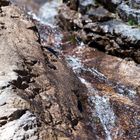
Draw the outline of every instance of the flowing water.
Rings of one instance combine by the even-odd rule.
[[[31,11],[28,12],[29,15],[30,13],[33,17],[35,19],[43,24],[47,25],[53,28],[54,27],[57,25],[55,18],[55,17],[58,13],[58,7],[62,4],[62,0],[54,0],[56,1],[51,1],[47,2],[42,6],[41,7],[37,13],[38,14],[35,14]]]
[[[88,88],[89,94],[91,94],[89,97],[89,101],[91,105],[91,106],[95,104],[96,113],[98,117],[99,117],[102,124],[105,132],[106,134],[106,138],[107,140],[111,140],[111,129],[112,131],[114,124],[115,126],[115,116],[110,106],[109,99],[106,97],[102,97],[98,95],[98,91],[95,90],[92,86],[93,85],[89,83],[84,79],[79,76],[82,75],[82,70],[91,73],[93,73],[93,75],[97,75],[100,78],[104,80],[105,78],[103,75],[93,68],[93,69],[88,68],[84,67],[80,59],[76,56],[67,54],[66,52],[65,55],[62,48],[61,52],[65,57],[65,58],[69,65],[77,75],[79,78]],[[38,19],[41,23],[46,24],[46,25],[51,27],[53,32],[54,31],[56,30],[56,24],[55,17],[57,14],[57,8],[60,4],[60,2],[53,1],[45,3],[42,7],[41,7],[37,16],[33,16],[33,18]],[[56,43],[57,41],[57,44],[55,44],[55,48],[59,47],[60,43],[59,45],[60,41],[59,43],[56,37],[55,42]],[[84,49],[84,46],[80,45],[80,47],[78,47],[77,53],[82,51],[79,49]],[[54,32],[53,34],[56,35],[58,34]],[[86,85],[91,85],[89,86]],[[44,38],[43,36],[42,38]]]
[[[59,52],[60,55],[64,57],[68,64],[73,70],[79,78],[83,84],[85,84],[88,90],[88,101],[91,108],[91,111],[94,118],[95,116],[99,118],[106,136],[106,140],[112,140],[116,136],[118,132],[116,117],[110,102],[110,97],[112,93],[109,92],[111,91],[103,91],[102,88],[104,86],[110,87],[114,90],[116,91],[117,95],[113,95],[118,97],[119,98],[124,97],[132,99],[135,98],[135,94],[136,94],[134,90],[128,87],[127,87],[120,83],[110,81],[106,76],[99,71],[96,67],[92,66],[92,61],[93,57],[95,57],[89,49],[81,42],[79,44],[75,45],[71,44],[65,45],[63,46],[62,42],[64,35],[62,31],[60,31],[58,26],[57,25],[56,15],[58,14],[58,7],[62,4],[62,0],[51,0],[41,5],[41,6],[38,10],[38,12],[34,12],[34,9],[29,10],[28,13],[30,15],[36,20],[40,22],[40,25],[39,30],[43,45],[45,45],[52,46],[53,43],[53,47],[54,50]],[[98,86],[101,86],[100,90],[99,90]],[[48,44],[48,39],[49,41],[50,44]],[[85,56],[88,54],[88,57]],[[94,130],[94,126],[93,124],[93,128]],[[92,51],[95,52],[95,50]],[[53,38],[52,40],[50,39]]]

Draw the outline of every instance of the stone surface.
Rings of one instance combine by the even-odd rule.
[[[129,0],[129,5],[132,7],[130,8],[139,9],[140,7],[140,0]]]
[[[88,99],[89,103],[86,105],[87,109],[86,109],[88,116],[92,116],[90,118],[91,124],[93,124],[96,138],[97,137],[100,139],[111,138],[116,140],[119,139],[127,139],[129,140],[134,139],[138,139],[140,135],[139,134],[139,117],[140,113],[139,102],[139,93],[140,73],[139,75],[140,68],[132,61],[128,62],[119,58],[107,55],[93,48],[88,47],[83,45],[84,46],[76,46],[72,48],[65,46],[63,51],[68,62],[75,72],[80,78],[83,83],[87,86],[88,90]]]
[[[130,23],[128,24],[134,24],[132,25],[139,24],[140,24],[140,9],[139,11],[140,5],[140,1],[138,0],[113,0],[109,1],[105,0],[98,0],[98,2],[99,2],[103,5],[108,9],[113,12],[117,12],[120,18],[126,22]]]
[[[32,22],[27,20],[21,11],[17,8],[13,6],[5,6],[7,7],[2,7],[2,11],[0,14],[0,40],[1,44],[0,51],[0,110],[0,140],[7,140],[11,139],[20,140],[46,140],[61,139],[73,140],[77,139],[84,140],[110,139],[117,140],[136,140],[140,138],[139,124],[140,122],[140,73],[140,67],[132,60],[139,62],[139,29],[133,26],[129,26],[118,20],[114,20],[95,22],[88,16],[64,6],[60,10],[61,27],[63,27],[63,35],[59,32],[57,28],[52,28],[46,25],[43,25],[37,22],[37,28]],[[62,42],[58,35],[64,36]],[[116,1],[110,1],[116,5]],[[106,55],[105,52],[112,54]],[[129,60],[122,59],[123,57]],[[118,57],[110,56],[115,55]],[[37,10],[38,6],[36,8],[31,4]],[[68,68],[67,63],[70,68]]]
[[[86,90],[85,87],[75,75],[71,69],[67,68],[66,63],[62,60],[53,55],[50,51],[41,47],[40,41],[38,35],[35,25],[30,21],[28,21],[24,15],[19,9],[14,6],[4,6],[6,7],[1,7],[2,11],[0,14],[0,43],[1,41],[0,50],[0,118],[0,140],[21,140],[25,139],[27,140],[66,139],[91,139],[95,136],[87,127],[88,118],[84,118],[84,112],[79,109],[79,102],[81,107],[84,111],[84,103],[86,98],[85,94]]]
[[[94,7],[98,6],[97,5],[95,0],[79,0],[79,11],[82,13],[86,13]]]
[[[137,62],[138,63],[140,63],[139,58],[140,35],[140,29],[135,26],[131,26],[127,24],[120,20],[116,19],[110,20],[106,21],[106,16],[103,16],[103,18],[99,18],[102,16],[98,15],[96,15],[96,12],[93,14],[93,17],[82,15],[71,10],[69,8],[63,7],[60,11],[60,18],[63,25],[62,27],[69,30],[75,30],[75,32],[78,36],[78,38],[81,38],[84,42],[89,44],[91,47],[95,47],[102,51],[104,51],[112,55],[118,56],[124,58],[130,58]],[[98,16],[96,18],[94,15]]]
[[[110,20],[112,21],[104,22],[100,24],[99,25],[103,31],[104,33],[108,33],[116,37],[118,36],[119,37],[123,39],[124,38],[126,39],[126,43],[125,40],[121,41],[125,44],[130,44],[128,43],[135,45],[139,45],[140,39],[140,30],[139,28],[135,28],[130,26],[126,24],[121,21],[115,20]],[[121,45],[120,43],[119,45]]]
[[[131,24],[135,25],[136,24],[140,24],[140,9],[134,9],[132,8],[128,5],[124,3],[123,3],[119,5],[117,9],[119,16],[125,21],[126,21]]]
[[[91,21],[106,21],[112,18],[112,16],[110,12],[101,6],[96,8],[90,8],[92,9],[88,10],[86,14],[93,20]]]
[[[96,1],[102,4],[108,9],[111,11],[115,12],[116,11],[116,7],[124,1],[122,0],[108,0],[110,1],[106,0],[98,0]]]
[[[68,24],[63,24],[67,27],[62,28],[68,28],[74,32],[67,32],[66,37],[66,44],[64,43],[62,47],[63,54],[69,65],[73,70],[79,78],[86,86],[88,90],[88,104],[86,104],[86,110],[89,117],[90,115],[90,121],[94,130],[96,139],[110,139],[117,140],[122,139],[126,140],[139,139],[139,122],[140,110],[139,103],[140,95],[139,97],[140,74],[139,75],[140,68],[133,60],[134,51],[137,55],[137,63],[139,58],[139,35],[140,31],[139,28],[133,26],[133,27],[119,20],[111,20],[103,22],[94,22],[90,18],[84,15],[78,20],[81,20],[83,24],[83,28],[77,25],[80,28],[72,28],[74,23],[72,19],[67,19]],[[60,14],[62,22],[65,17],[71,17],[70,9],[66,9],[64,13]],[[78,41],[78,45],[70,40],[68,36],[75,36],[75,38],[80,40],[80,44]],[[105,54],[108,50],[112,55],[116,55],[117,57]],[[126,55],[126,59],[121,59],[125,57]],[[131,57],[127,58],[127,56]]]

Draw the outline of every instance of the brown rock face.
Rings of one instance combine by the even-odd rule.
[[[118,140],[135,140],[139,139],[140,135],[139,126],[140,110],[139,103],[140,95],[139,97],[140,73],[139,74],[140,68],[132,59],[128,60],[117,57],[106,54],[106,49],[109,49],[108,45],[117,49],[118,48],[122,51],[121,45],[123,42],[126,46],[130,46],[130,41],[136,48],[135,40],[133,43],[133,39],[127,38],[127,36],[123,37],[125,28],[130,32],[126,34],[129,36],[134,35],[129,33],[133,30],[134,31],[132,27],[122,23],[118,22],[115,24],[116,21],[109,20],[108,22],[95,22],[90,19],[84,15],[82,17],[81,13],[76,12],[64,6],[60,12],[60,18],[66,26],[62,28],[68,30],[66,36],[66,42],[70,41],[68,45],[64,43],[63,47],[63,52],[67,61],[81,80],[86,86],[88,90],[88,104],[86,110],[91,123],[94,128],[94,131],[97,139]],[[79,38],[83,41],[79,46],[73,41],[69,40],[71,39],[68,35],[79,39]],[[68,27],[73,27],[73,32],[69,34],[70,28]],[[140,29],[134,28],[136,32]],[[104,50],[102,46],[106,46],[106,48]],[[117,26],[112,26],[111,22],[112,23]],[[74,22],[76,18],[78,22]],[[89,43],[92,39],[93,43]],[[139,42],[137,42],[137,46],[139,46]],[[121,24],[119,29],[119,23]],[[130,51],[127,53],[130,55]]]
[[[95,47],[99,50],[107,53],[111,55],[116,56],[122,58],[131,59],[135,61],[135,62],[139,64],[140,62],[139,53],[140,43],[140,29],[136,27],[131,26],[117,19],[110,19],[111,17],[106,16],[110,13],[105,13],[104,8],[104,11],[101,5],[97,8],[93,8],[94,10],[93,14],[89,15],[83,15],[80,13],[73,10],[70,10],[70,8],[63,6],[60,10],[60,15],[59,15],[61,20],[60,24],[62,24],[62,28],[69,30],[74,30],[79,38],[85,43],[92,47],[96,48]]]
[[[0,139],[3,140],[21,140],[26,139],[32,140],[67,139],[71,140],[80,139],[80,140],[93,139],[94,137],[92,133],[87,129],[86,125],[86,121],[84,118],[84,106],[83,104],[86,97],[84,94],[86,92],[85,87],[81,84],[79,80],[74,74],[66,65],[64,61],[59,59],[50,52],[42,48],[38,41],[37,33],[31,30],[35,28],[34,24],[26,19],[23,14],[20,10],[13,6],[2,7],[2,11],[0,14],[0,40],[1,44],[0,51],[0,116]]]
[[[118,26],[112,26],[112,20],[108,22],[102,23],[102,20],[96,19],[101,23],[93,22],[93,19],[83,15],[67,7],[63,7],[60,12],[60,19],[64,21],[62,25],[64,31],[63,33],[64,37],[61,43],[61,55],[57,56],[57,52],[55,52],[55,34],[57,31],[50,27],[38,23],[38,29],[40,32],[39,38],[36,26],[30,21],[28,21],[20,10],[14,6],[8,6],[4,3],[0,15],[0,69],[0,140],[106,140],[138,140],[140,137],[140,131],[139,127],[140,121],[140,72],[139,74],[140,68],[133,60],[127,61],[124,59],[109,55],[94,48],[106,47],[102,49],[112,49],[112,45],[117,48],[124,42],[128,47],[130,42],[135,45],[135,38],[123,38],[123,30],[118,30],[127,26],[121,23],[122,28],[118,28]],[[81,38],[87,45],[81,42],[77,46],[77,39]],[[101,10],[103,12],[100,8],[95,10],[97,13]],[[67,67],[67,62],[69,65],[72,69]],[[32,1],[30,1],[32,6],[34,7]],[[135,55],[140,56],[135,51]],[[64,30],[68,28],[68,32]],[[95,19],[98,14],[95,14]],[[25,0],[24,3],[29,2]]]

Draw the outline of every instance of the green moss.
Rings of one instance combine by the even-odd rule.
[[[133,26],[134,25],[138,25],[138,24],[135,20],[131,19],[129,19],[128,22],[129,25]]]

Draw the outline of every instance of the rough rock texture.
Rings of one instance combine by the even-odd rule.
[[[64,48],[64,51],[70,65],[73,68],[77,75],[81,76],[81,81],[86,85],[89,90],[88,93],[88,97],[89,103],[86,110],[89,117],[91,117],[91,123],[94,128],[95,134],[100,139],[105,139],[110,132],[110,134],[113,140],[124,139],[129,140],[133,139],[137,139],[140,137],[139,132],[139,119],[140,111],[139,102],[140,96],[139,98],[139,93],[140,73],[139,75],[140,68],[133,62],[128,62],[119,58],[110,56],[96,50],[97,49],[90,48],[86,46],[71,48],[69,46]],[[71,61],[75,58],[74,62]],[[109,133],[105,133],[108,131]]]
[[[33,23],[27,20],[19,9],[13,6],[6,6],[2,7],[2,11],[0,14],[0,81],[0,137],[1,140],[20,140],[27,139],[31,140],[68,139],[81,139],[79,140],[93,139],[94,136],[86,126],[86,119],[84,119],[84,106],[83,104],[87,96],[84,96],[85,88],[75,76],[71,70],[67,68],[64,61],[61,60],[55,56],[47,50],[43,49],[39,43],[37,32],[35,32],[36,28]]]
[[[125,21],[131,22],[131,24],[140,24],[140,9],[134,9],[132,8],[128,5],[124,3],[123,3],[118,6],[117,11],[119,15],[121,18],[122,19]]]
[[[21,8],[23,10],[27,12],[31,11],[30,12],[33,11],[31,12],[37,13],[38,9],[39,11],[40,6],[38,5],[42,5],[47,1],[45,0],[19,0],[21,1],[17,0],[10,0],[12,4],[14,4]]]
[[[54,43],[53,29],[45,27],[41,29],[44,33],[39,32],[44,36],[38,36],[37,28],[33,23],[27,20],[19,9],[13,6],[8,6],[4,3],[0,15],[0,64],[0,124],[0,139],[3,140],[47,140],[57,139],[64,140],[73,140],[77,139],[82,140],[98,140],[110,139],[111,136],[113,140],[138,140],[140,137],[140,131],[139,127],[140,121],[140,72],[140,68],[132,59],[136,59],[139,64],[139,29],[131,27],[117,20],[111,20],[103,22],[99,19],[101,14],[103,19],[106,15],[102,6],[100,14],[100,8],[96,7],[93,15],[84,15],[68,8],[64,7],[60,12],[61,26],[69,31],[74,30],[71,35],[66,35],[68,40],[61,44],[63,54],[60,58],[53,49]],[[112,56],[106,54],[95,49],[95,48],[112,54],[116,52],[124,56],[133,58],[128,61]],[[76,38],[83,41],[92,47],[84,45],[78,46],[74,46]],[[47,38],[46,46],[41,46],[41,37]],[[64,57],[75,73],[65,65]],[[93,18],[99,21],[100,22],[93,22]],[[134,54],[129,54],[135,50]],[[137,57],[131,57],[135,54]],[[80,77],[78,79],[75,74]]]
[[[111,13],[107,10],[101,6],[99,7],[88,10],[86,14],[93,20],[91,21],[106,21],[112,18]]]
[[[115,11],[117,6],[121,3],[122,3],[123,0],[108,0],[110,1],[106,0],[96,0],[99,2],[104,5],[105,5],[105,7],[111,11],[115,12],[113,11]]]
[[[114,13],[117,13],[122,20],[126,22],[129,22],[131,24],[140,24],[140,9],[139,11],[140,5],[140,1],[138,0],[97,0],[98,4],[102,4],[105,8]],[[95,2],[94,0],[92,3],[96,3]]]
[[[63,7],[60,11],[60,18],[63,23],[62,27],[66,28],[65,27],[69,30],[71,29],[75,30],[75,33],[78,34],[78,38],[82,39],[85,43],[88,43],[91,47],[95,47],[102,51],[104,51],[112,55],[114,55],[123,58],[130,58],[137,62],[138,63],[140,63],[139,51],[140,45],[140,29],[134,26],[131,26],[127,24],[120,20],[116,19],[110,20],[110,18],[105,18],[107,17],[104,11],[100,10],[100,14],[99,15],[96,7],[95,13],[91,15],[93,16],[88,16],[86,15],[82,16],[82,14],[69,9],[68,7]],[[103,8],[98,8],[98,9],[102,9]],[[68,26],[63,26],[63,25],[67,25]],[[97,15],[96,13],[97,10]]]
[[[60,11],[60,18],[62,22],[61,25],[64,29],[68,29],[68,33],[66,35],[66,42],[70,42],[63,45],[62,49],[66,59],[69,64],[80,78],[81,80],[86,86],[88,90],[88,102],[86,110],[93,128],[93,132],[95,132],[96,139],[102,139],[125,140],[136,140],[140,138],[139,124],[140,120],[139,118],[140,114],[140,106],[139,102],[140,96],[139,97],[140,76],[139,72],[140,68],[133,60],[135,59],[139,64],[139,50],[140,40],[139,35],[140,31],[139,28],[130,26],[123,22],[119,20],[110,20],[103,22],[95,22],[85,14],[83,15],[75,11],[71,10],[67,7],[63,7]],[[79,46],[70,38],[74,38],[81,41]],[[107,52],[114,55],[119,56],[117,57],[112,56],[104,53]],[[133,48],[138,57],[133,58],[134,54]],[[70,28],[73,30],[71,32]],[[126,58],[128,59],[121,59]]]
[[[129,3],[132,9],[133,8],[139,9],[140,7],[140,0],[129,0]]]
[[[140,77],[139,70],[140,72],[140,67],[136,65],[133,61],[128,61],[112,56],[108,55],[93,48],[84,45],[82,46],[75,46],[72,44],[68,44],[63,46],[64,55],[68,62],[75,72],[80,78],[83,83],[87,86],[88,90],[88,95],[87,93],[89,103],[86,106],[87,116],[90,117],[90,121],[92,125],[96,138],[103,139],[107,138],[107,137],[111,136],[113,140],[124,139],[125,140],[137,139],[140,137],[139,132],[139,117],[140,113],[139,100],[140,99],[139,94]]]

